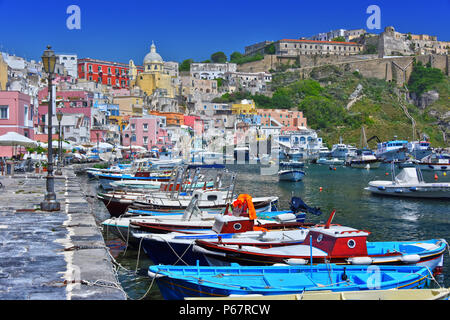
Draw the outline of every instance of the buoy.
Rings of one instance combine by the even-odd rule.
[[[336,171],[336,167],[334,167],[334,171]]]
[[[322,192],[323,188],[321,187],[320,186],[319,191]]]
[[[443,176],[446,176],[446,172],[443,172]]]
[[[384,174],[387,176],[390,174],[387,172]]]
[[[435,173],[434,179],[437,180],[438,179],[438,175],[436,174]]]

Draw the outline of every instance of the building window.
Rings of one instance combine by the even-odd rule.
[[[135,124],[131,124],[131,130],[135,130]]]
[[[146,136],[143,137],[143,142],[144,144],[148,144],[148,137]]]
[[[134,142],[136,142],[136,136],[134,133],[131,137],[131,141]]]
[[[1,105],[3,106],[0,106],[0,119],[9,119],[9,106],[5,105]]]
[[[148,124],[146,123],[143,124],[143,129],[144,131],[148,131]]]
[[[100,66],[98,66],[98,72],[102,72],[102,67]]]

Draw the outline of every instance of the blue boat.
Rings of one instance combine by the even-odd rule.
[[[166,300],[181,300],[187,297],[224,297],[232,295],[268,295],[295,294],[307,291],[331,291],[335,292],[369,290],[404,289],[424,288],[432,276],[428,268],[415,266],[342,266],[331,264],[323,264],[311,266],[283,266],[255,267],[241,266],[237,264],[227,267],[178,266],[164,265],[149,266],[148,277],[155,278],[162,295]]]
[[[286,170],[282,170],[278,172],[278,176],[280,181],[295,181],[293,182],[301,181],[306,174],[304,173],[306,172],[296,169],[288,169]]]

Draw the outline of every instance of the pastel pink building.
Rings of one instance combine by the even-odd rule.
[[[199,117],[201,116],[195,116],[191,115],[187,116],[185,114],[184,119],[184,125],[191,127],[196,135],[201,135],[204,131],[204,125],[203,120]]]
[[[131,117],[129,120],[129,125],[123,131],[123,137],[122,142],[123,146],[140,146],[145,148],[149,151],[155,146],[160,148],[168,143],[169,139],[167,132],[163,127],[163,125],[161,117],[153,116],[143,116],[145,117],[135,118]]]
[[[65,91],[56,91],[56,112],[60,111],[65,114],[84,114],[87,118],[91,119],[94,94],[83,90],[69,90]],[[39,92],[38,97],[39,100],[38,115],[35,119],[34,125],[39,128],[39,132],[45,132],[44,129],[46,125],[46,116],[48,112],[48,88],[45,88]],[[55,125],[54,121],[52,125]]]
[[[15,132],[34,140],[33,117],[33,107],[30,102],[31,100],[29,95],[16,91],[0,91],[0,135],[3,135],[9,132]],[[0,156],[12,157],[14,151],[14,147],[4,146],[0,146]],[[17,146],[15,151],[18,151]]]

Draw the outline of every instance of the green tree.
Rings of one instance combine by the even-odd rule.
[[[346,41],[345,37],[341,36],[339,36],[334,38],[330,41],[337,42],[346,42]]]
[[[180,72],[183,71],[190,71],[190,65],[195,61],[192,59],[187,59],[183,61],[179,66],[179,70]]]
[[[227,56],[222,52],[216,52],[211,55],[211,61],[215,63],[223,63],[227,62]]]
[[[238,61],[244,56],[239,52],[233,52],[230,56],[230,62],[236,63],[236,61]]]
[[[275,54],[276,52],[275,46],[273,43],[268,45],[264,48],[264,53],[267,54]]]
[[[419,97],[423,93],[433,88],[434,85],[439,83],[443,81],[444,75],[440,69],[433,68],[429,65],[425,68],[420,61],[414,64],[412,74],[411,72],[410,78],[408,82],[408,87],[410,91],[415,92]]]

